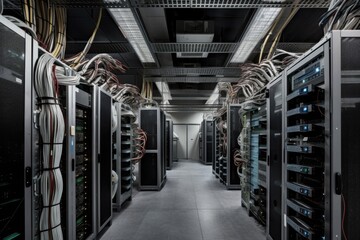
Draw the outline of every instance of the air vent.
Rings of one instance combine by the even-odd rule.
[[[213,42],[214,34],[214,21],[176,21],[176,39],[177,43],[209,43]],[[199,51],[198,47],[195,46],[188,51],[184,52],[177,52],[177,58],[208,58],[208,52],[203,52]]]
[[[207,57],[208,54],[206,53],[178,53],[180,56],[177,57],[188,58],[200,58]],[[207,54],[206,55],[206,56],[203,55]]]

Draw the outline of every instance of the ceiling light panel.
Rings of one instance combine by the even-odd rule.
[[[249,56],[256,46],[264,37],[279,14],[282,8],[261,8],[257,10],[257,11],[246,31],[246,32],[242,39],[238,48],[230,61],[232,63],[243,63],[247,60]]]
[[[143,34],[137,22],[131,9],[127,8],[109,8],[108,10],[114,19],[123,34],[128,40],[134,49],[139,58],[142,63],[155,63],[153,56],[146,42]]]

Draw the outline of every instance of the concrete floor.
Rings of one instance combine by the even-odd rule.
[[[228,191],[214,176],[211,172],[211,166],[206,166],[197,162],[183,161],[175,164],[173,169],[167,172],[167,182],[164,187],[160,192],[155,192],[143,191],[135,193],[131,202],[125,204],[120,213],[114,212],[113,222],[111,227],[107,230],[101,239],[104,240],[252,240],[265,239],[264,228],[258,225],[254,219],[248,216],[246,212],[241,206],[241,191]]]

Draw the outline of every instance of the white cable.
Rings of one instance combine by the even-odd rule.
[[[62,240],[63,236],[61,226],[60,203],[63,190],[63,181],[60,169],[59,170],[63,144],[65,126],[64,119],[57,98],[58,98],[53,77],[53,68],[55,60],[49,54],[43,54],[39,59],[35,71],[35,90],[39,98],[40,107],[39,120],[40,134],[43,142],[42,149],[42,164],[43,170],[41,174],[41,190],[43,206],[40,218],[40,236],[41,240],[49,240],[51,239]]]
[[[112,200],[115,196],[118,188],[119,179],[118,175],[113,169],[112,172]]]
[[[117,130],[118,122],[117,111],[114,105],[112,105],[112,133],[113,133]]]

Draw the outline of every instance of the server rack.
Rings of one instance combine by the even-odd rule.
[[[219,179],[221,183],[226,184],[228,171],[227,160],[227,149],[226,151],[227,144],[225,140],[226,138],[227,140],[227,129],[225,124],[227,121],[227,115],[225,112],[221,117],[217,126],[222,125],[222,132],[220,132],[219,141],[219,151],[220,155],[218,159],[219,163]]]
[[[201,125],[201,129],[202,145],[201,150],[202,148],[201,161],[201,162],[207,165],[208,165],[212,164],[213,160],[213,148],[212,150],[213,144],[213,121],[211,120],[204,119]]]
[[[97,114],[96,124],[97,126],[97,134],[96,138],[97,148],[97,229],[99,233],[106,225],[111,224],[112,214],[112,178],[111,174],[112,170],[112,132],[111,128],[112,124],[111,120],[112,116],[111,110],[112,108],[112,97],[105,91],[95,86],[95,96],[96,106],[95,110]]]
[[[358,222],[360,214],[359,194],[356,187],[360,182],[358,176],[359,162],[355,160],[360,151],[354,146],[359,142],[357,134],[359,115],[359,55],[352,50],[359,48],[360,36],[359,31],[333,31],[320,42],[287,69],[285,110],[286,109],[285,124],[286,149],[285,160],[286,165],[285,178],[287,188],[284,198],[284,214],[286,218],[285,239],[293,239],[297,238],[308,239],[324,238],[329,239],[356,239],[360,233],[360,229],[351,224]],[[294,141],[299,138],[303,141]]]
[[[267,239],[275,240],[276,239],[282,239],[283,213],[282,203],[283,187],[283,151],[283,91],[284,75],[281,74],[270,83],[267,88],[268,93],[267,106],[267,121],[268,125],[267,132],[267,164],[266,168],[267,176],[267,194],[266,205],[267,210],[266,231]]]
[[[284,109],[285,119],[284,123],[285,127],[286,148],[285,157],[286,168],[285,175],[286,188],[284,202],[284,213],[286,217],[286,222],[285,239],[319,239],[323,237],[329,240],[331,236],[325,237],[325,222],[329,221],[326,209],[331,210],[326,206],[329,201],[329,194],[326,193],[326,178],[331,175],[326,168],[329,162],[329,152],[328,139],[324,136],[329,130],[329,108],[325,106],[329,100],[329,95],[325,97],[324,90],[329,88],[329,79],[328,75],[329,67],[325,67],[325,62],[328,61],[329,47],[329,42],[323,44],[316,47],[316,50],[302,57],[302,61],[298,61],[289,67],[286,72],[285,91],[285,99]]]
[[[117,121],[118,123],[116,131],[113,134],[114,155],[113,160],[113,170],[118,174],[119,180],[117,192],[113,200],[113,208],[119,211],[123,203],[128,200],[132,200],[132,169],[133,147],[133,135],[132,122],[134,122],[134,117],[131,113],[131,107],[122,103],[121,103],[115,102],[115,108],[117,112]]]
[[[31,37],[1,16],[0,17],[0,38],[1,42],[0,53],[0,93],[0,106],[1,122],[0,127],[2,135],[0,142],[0,214],[1,218],[0,223],[0,238],[21,239],[32,239],[32,230],[31,219],[32,213],[31,198],[32,188],[31,180],[32,174],[31,149],[31,122],[32,116],[31,95],[32,77],[31,41]]]
[[[165,115],[161,109],[156,107],[146,108],[142,106],[139,110],[140,116],[139,120],[140,124],[140,128],[144,130],[147,134],[147,140],[146,151],[144,156],[142,160],[139,164],[139,190],[160,190],[164,185],[166,181],[166,165],[164,155],[164,137],[165,119]]]
[[[360,229],[357,225],[360,221],[360,195],[358,187],[360,183],[359,173],[360,165],[358,158],[360,156],[359,141],[360,103],[359,105],[360,83],[360,57],[358,53],[354,53],[354,49],[359,49],[360,43],[360,36],[359,31],[333,31],[331,38],[331,47],[332,51],[331,60],[331,70],[330,72],[331,80],[332,112],[331,131],[332,129],[331,140],[331,186],[332,193],[331,198],[332,218],[330,228],[332,240],[341,235],[341,239],[357,239],[360,235]],[[344,219],[343,224],[340,219]],[[343,225],[343,231],[340,229]]]
[[[219,178],[219,168],[220,164],[219,162],[220,154],[220,150],[219,146],[220,142],[220,135],[219,131],[217,127],[218,122],[215,118],[215,120],[213,120],[214,138],[213,144],[214,158],[214,168],[213,172],[216,178]]]
[[[204,121],[202,121],[200,125],[199,136],[199,159],[202,163],[204,161],[203,156],[203,125]]]
[[[250,209],[251,213],[255,216],[258,221],[264,225],[266,224],[266,196],[267,192],[266,177],[266,168],[267,146],[267,132],[266,105],[262,105],[251,112],[251,119],[250,124],[251,128],[250,139],[250,170],[251,174],[250,183],[251,187],[250,200]]]
[[[95,110],[96,104],[95,100],[96,88],[92,86],[82,84],[75,87],[75,101],[68,100],[70,104],[74,104],[75,110],[72,118],[75,123],[75,159],[75,163],[71,163],[72,170],[68,172],[68,182],[67,186],[68,201],[68,217],[67,232],[68,239],[95,239],[97,233],[96,208],[97,187],[96,186],[97,181],[96,176],[97,159],[96,142],[96,133],[97,126],[96,122],[97,114]],[[68,121],[71,119],[71,114],[69,114]],[[71,90],[69,95],[73,94]],[[76,215],[70,214],[76,212]]]
[[[227,164],[228,168],[226,181],[226,185],[227,189],[241,189],[239,176],[237,172],[237,168],[234,163],[234,153],[239,147],[237,139],[240,133],[242,126],[240,119],[239,111],[241,106],[240,104],[229,104],[227,108],[227,129],[228,127],[227,134]]]
[[[251,180],[251,174],[250,151],[250,122],[251,116],[250,112],[245,110],[244,105],[247,103],[244,103],[239,111],[240,118],[242,122],[243,127],[240,134],[240,154],[244,162],[241,167],[240,171],[241,191],[242,189],[241,200],[241,204],[247,211],[250,215],[250,202],[251,184],[250,186]]]
[[[168,170],[172,169],[173,163],[173,121],[170,119],[166,119],[165,134],[165,153],[166,167]]]

